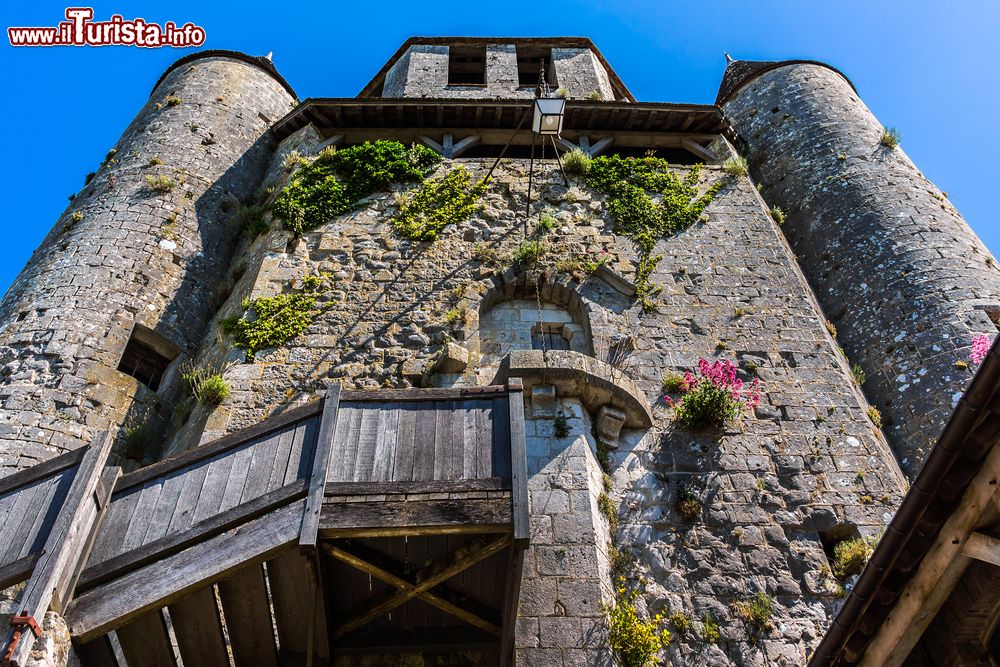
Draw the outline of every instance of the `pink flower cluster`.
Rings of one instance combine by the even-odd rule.
[[[972,363],[976,365],[980,364],[987,355],[991,346],[991,342],[988,335],[980,334],[973,337],[971,343],[971,352],[970,356]]]
[[[703,358],[698,360],[698,377],[688,371],[684,373],[683,380],[680,384],[680,392],[687,393],[693,389],[701,382],[706,382],[718,389],[725,391],[734,402],[752,410],[760,404],[759,379],[755,378],[747,388],[744,395],[745,382],[737,376],[738,367],[733,362],[723,359],[710,362]],[[675,402],[670,396],[664,396],[664,402],[671,407]]]

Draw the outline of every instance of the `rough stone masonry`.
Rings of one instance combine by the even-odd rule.
[[[516,150],[499,164],[474,216],[428,243],[401,239],[390,225],[406,185],[367,198],[358,208],[298,237],[267,216],[269,231],[249,240],[229,220],[256,192],[271,197],[290,181],[296,157],[311,158],[352,128],[308,125],[278,141],[274,127],[294,107],[293,95],[268,61],[218,52],[172,66],[104,164],[68,208],[0,304],[0,465],[9,473],[83,444],[96,429],[116,428],[120,436],[152,419],[166,436],[149,452],[117,451],[127,467],[195,447],[321,395],[332,382],[359,389],[481,385],[525,376],[531,532],[516,630],[517,665],[611,665],[606,612],[621,584],[637,589],[639,613],[669,617],[673,643],[657,659],[679,665],[804,665],[840,604],[845,585],[831,573],[831,543],[846,536],[878,537],[971,374],[955,364],[967,360],[971,335],[990,332],[1000,279],[994,259],[943,196],[901,153],[879,147],[880,127],[839,72],[817,64],[730,65],[719,101],[761,184],[722,169],[735,150],[719,133],[694,149],[715,158],[701,172],[701,187],[724,183],[700,223],[657,241],[651,283],[663,289],[651,313],[634,300],[637,248],[615,229],[605,196],[574,175],[566,188],[554,162],[535,163],[529,202],[529,156]],[[518,45],[484,39],[483,88],[449,85],[449,45],[418,39],[388,64],[376,94],[388,103],[429,98],[514,100],[532,96],[518,84]],[[663,375],[694,369],[700,358],[735,360],[745,378],[759,377],[764,395],[755,412],[716,430],[681,428],[662,399]],[[283,294],[307,276],[322,276],[321,314],[287,344],[258,352],[251,364],[220,329],[219,319],[245,315],[244,299]],[[569,97],[627,106],[629,95],[595,49],[553,40],[550,63]],[[219,368],[233,391],[222,404],[177,413],[185,364]],[[156,390],[118,369],[127,346],[136,336],[172,356]],[[510,260],[522,245],[525,219],[534,227],[544,215],[553,221],[543,260],[527,265]],[[770,629],[756,634],[737,610],[760,591],[774,602]],[[503,146],[483,145],[482,153],[443,161],[438,177],[461,165],[482,178]],[[640,156],[649,149],[619,132],[605,150]],[[682,487],[700,503],[698,517],[682,516],[677,506]],[[884,433],[869,418],[869,400],[891,419]],[[784,229],[770,215],[774,203],[789,212]],[[854,380],[853,363],[868,375],[863,387]],[[580,266],[598,258],[602,268],[585,272]],[[374,139],[404,132],[387,126]]]

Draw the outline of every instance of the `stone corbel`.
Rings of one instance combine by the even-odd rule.
[[[612,366],[593,357],[575,351],[557,350],[543,352],[539,350],[514,350],[501,363],[496,383],[504,382],[510,377],[521,377],[526,392],[539,385],[555,387],[556,396],[578,397],[587,409],[598,416],[598,428],[608,440],[616,439],[621,428],[649,428],[652,424],[652,413],[645,394],[633,382]]]

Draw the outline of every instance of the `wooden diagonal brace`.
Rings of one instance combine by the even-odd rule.
[[[327,544],[323,547],[330,555],[398,589],[408,589],[413,586],[412,582],[392,571],[398,564],[379,553],[357,544],[353,545],[350,551],[338,546]],[[480,612],[458,604],[456,595],[442,585],[436,593],[426,592],[417,595],[418,598],[474,626],[496,635],[501,634],[501,628],[493,622],[485,619],[490,610],[484,609]]]
[[[430,589],[512,544],[510,534],[488,541],[478,538],[418,571],[412,583],[389,573],[333,545],[324,544],[322,549],[332,556],[377,577],[399,589],[375,597],[356,611],[353,619],[338,627],[332,634],[332,639],[338,639],[359,627],[373,620],[413,598],[419,597],[469,622],[471,614],[441,597],[428,593]],[[500,628],[476,616],[477,622],[473,624],[495,634],[500,634]]]

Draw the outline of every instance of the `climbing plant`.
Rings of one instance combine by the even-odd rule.
[[[295,171],[289,184],[279,193],[274,202],[273,211],[284,223],[287,228],[297,233],[303,233],[324,224],[331,218],[356,208],[362,199],[397,182],[413,181],[420,182],[437,166],[441,159],[432,149],[417,145],[408,147],[397,141],[373,141],[338,150],[332,147],[325,149],[312,161],[299,160],[300,167]]]
[[[662,614],[657,614],[648,620],[642,620],[635,603],[639,592],[625,588],[624,580],[620,580],[615,592],[615,603],[605,608],[609,628],[608,643],[624,667],[646,667],[661,649],[669,647],[672,642],[671,633],[665,628]]]
[[[644,311],[651,312],[655,306],[653,298],[661,290],[652,286],[649,279],[662,256],[653,254],[656,242],[662,237],[685,230],[695,223],[724,184],[719,180],[702,193],[699,187],[701,165],[695,165],[683,177],[671,171],[666,160],[653,157],[636,158],[613,155],[595,158],[592,162],[587,177],[589,185],[609,197],[608,209],[616,225],[616,231],[628,237],[636,245],[638,256],[636,272],[636,297],[641,303]]]
[[[245,350],[247,363],[252,363],[260,350],[281,345],[303,332],[322,311],[317,305],[318,299],[324,292],[322,277],[309,275],[302,282],[301,290],[269,297],[244,300],[242,305],[248,313],[242,317],[227,318],[220,321],[221,330],[232,340],[235,347]]]
[[[393,220],[394,227],[399,234],[411,240],[433,241],[442,230],[449,225],[467,220],[473,215],[486,186],[484,180],[471,185],[471,176],[465,168],[460,166],[441,177],[424,181],[414,193],[401,196],[399,204],[399,213]]]

